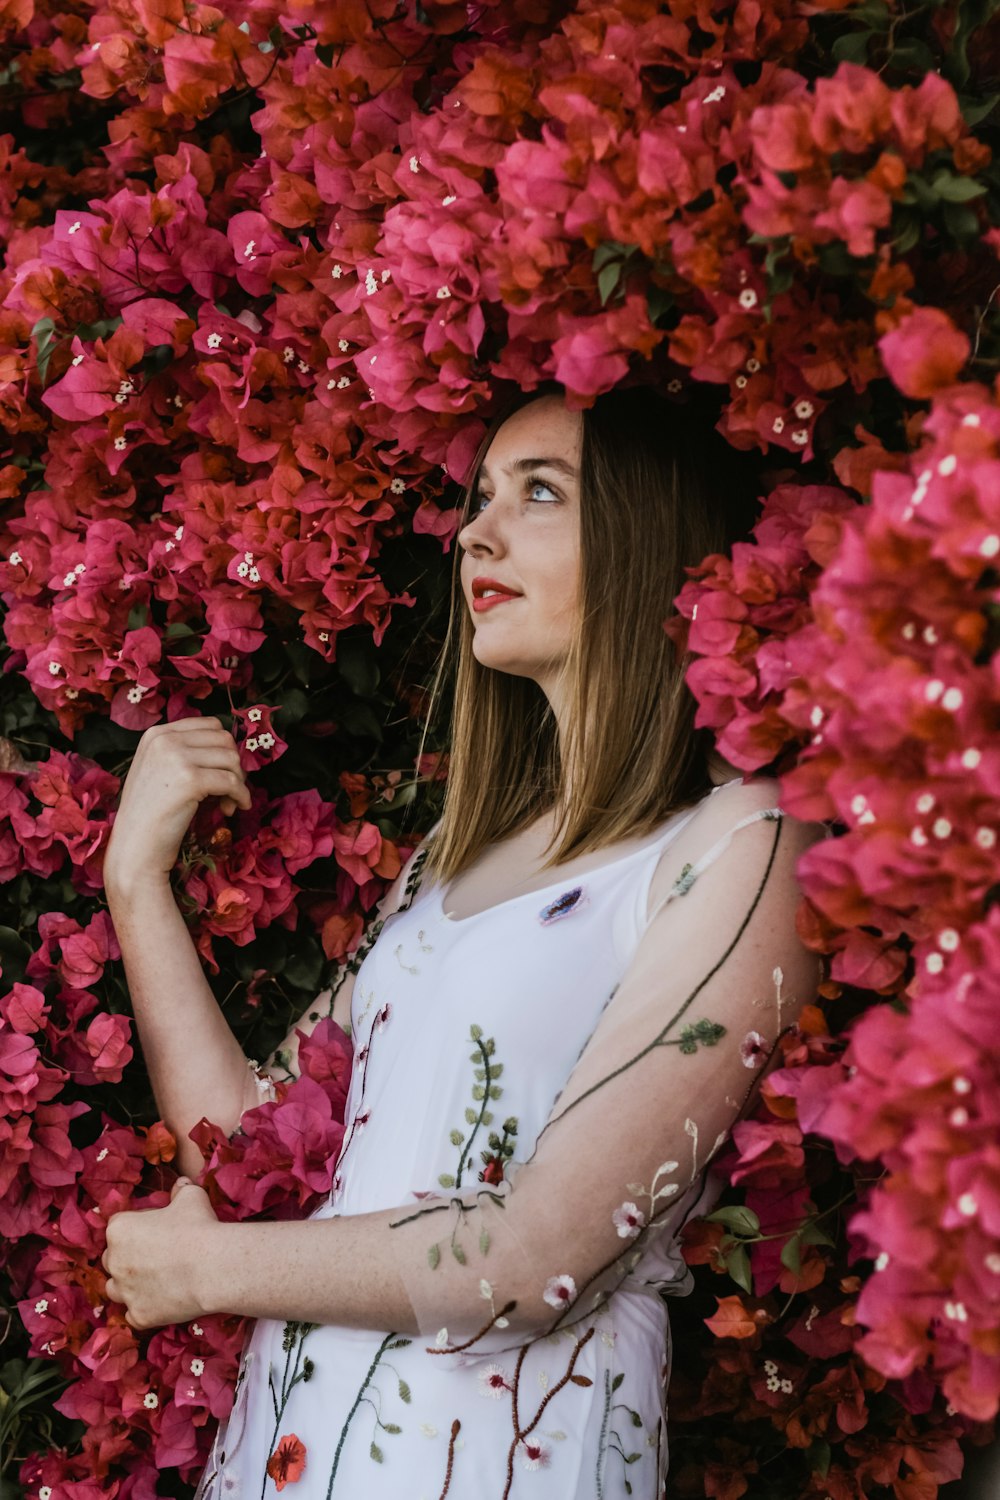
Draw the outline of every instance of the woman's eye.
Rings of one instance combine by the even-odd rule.
[[[535,490],[545,490],[552,501],[558,502],[560,497],[556,493],[548,484],[542,481],[532,481],[527,491],[528,497],[533,497]],[[491,497],[485,495],[477,489],[473,494],[471,504],[471,510],[473,514],[479,514],[490,502]]]
[[[543,481],[533,481],[530,487],[529,494],[537,489],[542,489],[547,490],[550,496],[557,501],[559,497],[555,494],[554,490]]]

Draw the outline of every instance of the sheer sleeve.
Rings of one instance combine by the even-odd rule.
[[[629,966],[600,1016],[526,1161],[510,1160],[501,1181],[468,1192],[430,1195],[391,1220],[395,1266],[406,1287],[418,1332],[439,1352],[500,1350],[578,1323],[602,1306],[650,1248],[674,1237],[705,1187],[705,1171],[754,1092],[779,1035],[815,995],[820,963],[797,935],[797,859],[826,829],[791,819],[747,786],[741,800],[718,799],[667,847],[654,877],[645,928]]]

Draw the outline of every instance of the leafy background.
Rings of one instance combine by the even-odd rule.
[[[198,1479],[216,1419],[227,1413],[244,1326],[235,1318],[136,1335],[103,1299],[102,1220],[130,1203],[167,1201],[175,1150],[145,1080],[100,871],[120,785],[143,729],[193,712],[219,715],[240,743],[255,803],[229,820],[203,803],[176,865],[174,889],[223,1010],[250,1056],[263,1057],[353,952],[374,902],[436,815],[448,754],[438,739],[418,763],[419,722],[444,621],[458,491],[486,418],[507,391],[555,376],[581,405],[623,381],[649,380],[680,399],[693,381],[717,389],[721,431],[773,461],[753,540],[693,571],[667,629],[696,655],[687,681],[729,761],[779,774],[788,812],[829,820],[839,835],[802,861],[801,932],[828,959],[826,980],[722,1162],[730,1182],[720,1208],[685,1236],[698,1290],[670,1313],[680,1349],[671,1390],[671,1496],[929,1500],[961,1474],[964,1450],[990,1439],[1000,1395],[1000,1157],[995,1143],[1000,1081],[995,1035],[998,571],[999,543],[997,28],[990,3],[696,3],[242,3],[5,1],[0,6],[0,602],[0,866],[7,924],[0,930],[0,1492],[7,1497],[179,1495]],[[350,1058],[327,1023],[303,1050],[303,1077],[229,1141],[209,1120],[198,1130],[206,1187],[221,1218],[307,1214],[330,1185]],[[290,1108],[312,1111],[307,1154],[286,1126]]]

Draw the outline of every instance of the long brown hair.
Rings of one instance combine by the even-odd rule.
[[[678,656],[663,627],[690,568],[747,535],[757,516],[757,457],[738,453],[715,429],[719,406],[702,393],[675,404],[649,386],[634,385],[607,392],[581,413],[580,494],[580,620],[566,667],[569,709],[567,743],[560,746],[557,722],[544,693],[533,679],[483,666],[472,653],[473,627],[458,578],[462,548],[455,546],[449,624],[430,694],[420,753],[447,686],[453,689],[447,782],[441,822],[429,842],[426,872],[446,884],[484,851],[554,808],[557,828],[544,869],[627,838],[643,836],[709,791],[710,731],[694,728],[696,701],[683,679],[693,655]],[[561,384],[549,380],[530,392],[518,392],[493,416],[471,467],[461,507],[461,527],[467,523],[481,464],[501,424],[519,408],[545,395],[566,395]]]

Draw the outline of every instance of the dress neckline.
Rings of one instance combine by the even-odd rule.
[[[440,883],[436,883],[433,891],[439,915],[453,926],[461,926],[530,898],[544,895],[554,889],[561,887],[571,888],[574,884],[649,852],[673,827],[675,821],[685,813],[692,814],[716,792],[727,786],[745,780],[742,776],[715,785],[710,792],[691,807],[680,809],[667,820],[667,827],[659,830],[635,850],[575,875],[569,874],[547,884],[505,899],[462,918],[453,917],[445,909],[445,889]]]

